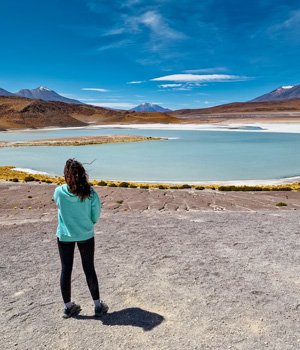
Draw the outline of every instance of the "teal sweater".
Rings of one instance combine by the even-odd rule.
[[[68,186],[66,184],[56,187],[53,198],[58,208],[58,225],[56,235],[60,241],[64,241],[68,242],[88,240],[94,236],[94,224],[99,220],[101,209],[101,205],[99,197],[96,191],[91,186],[91,196],[83,201],[80,201],[79,197],[73,194],[68,190]]]

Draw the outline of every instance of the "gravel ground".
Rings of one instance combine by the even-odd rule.
[[[103,204],[102,216],[95,228],[96,251],[95,262],[101,288],[102,297],[110,306],[109,314],[100,320],[93,319],[93,305],[82,270],[79,253],[76,249],[72,282],[72,298],[83,307],[79,316],[66,320],[61,318],[63,306],[59,288],[60,262],[55,239],[56,209],[50,200],[54,187],[50,185],[30,185],[1,183],[0,225],[1,245],[0,268],[1,277],[0,284],[0,349],[7,349],[173,349],[279,349],[300,349],[300,283],[299,250],[300,224],[299,215],[300,193],[219,193],[215,191],[178,191],[98,188]],[[278,209],[274,204],[284,200],[289,206]]]

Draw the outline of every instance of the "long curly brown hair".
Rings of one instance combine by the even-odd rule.
[[[69,188],[70,192],[76,195],[83,201],[91,195],[91,187],[88,181],[88,176],[82,164],[74,159],[67,159],[64,169],[64,174],[65,180]]]

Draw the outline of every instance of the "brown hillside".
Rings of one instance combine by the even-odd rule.
[[[267,113],[290,112],[300,112],[300,99],[296,99],[292,100],[281,101],[259,102],[238,102],[226,104],[208,108],[192,109],[187,109],[177,110],[170,113],[171,114],[179,117],[182,116],[197,116],[211,114],[239,113],[255,113],[260,114]]]
[[[83,126],[87,124],[72,117],[64,108],[64,104],[52,102],[48,102],[15,97],[0,97],[0,128],[3,129],[26,128],[37,128],[49,126],[59,126],[63,127],[72,126]]]
[[[120,111],[88,105],[67,104],[60,102],[49,102],[16,97],[0,97],[0,129],[38,128],[50,126],[70,127],[71,126],[84,126],[89,124],[140,123],[179,123],[182,121],[174,116],[162,113],[141,113],[125,111]]]

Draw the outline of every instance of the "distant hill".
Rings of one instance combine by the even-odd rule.
[[[23,97],[31,99],[37,99],[45,101],[51,101],[62,102],[70,104],[83,104],[83,103],[77,100],[67,98],[46,87],[40,86],[40,87],[33,89],[23,89],[15,93],[12,93],[8,91],[1,88],[0,89],[0,97],[3,96],[5,97],[10,96],[16,96]]]
[[[300,112],[300,99],[295,99],[293,100],[270,101],[268,102],[237,102],[225,104],[207,108],[193,109],[186,109],[178,110],[168,113],[179,117],[192,117],[202,115],[230,114],[240,114],[244,113],[249,114],[266,114],[282,112]]]
[[[251,102],[260,102],[277,101],[281,100],[300,99],[300,84],[292,86],[282,86],[270,92],[256,98],[250,101]]]
[[[82,126],[94,124],[128,124],[151,123],[182,123],[181,119],[165,113],[159,113],[155,112],[147,113],[133,112],[129,111],[113,110],[106,108],[82,104],[71,104],[60,102],[54,102],[30,99],[13,96],[7,97],[0,97],[0,129],[4,130],[8,129],[37,128],[55,126],[63,127],[78,126]]]
[[[156,104],[148,103],[143,103],[131,109],[130,111],[141,112],[158,112],[162,113],[169,112],[172,110],[165,108],[164,108]]]
[[[14,94],[17,96],[24,97],[32,99],[39,99],[45,101],[51,101],[62,102],[72,104],[81,104],[83,103],[79,101],[74,99],[70,99],[65,97],[46,87],[41,86],[34,89],[23,89]]]
[[[13,96],[14,94],[4,89],[0,88],[0,96]]]

